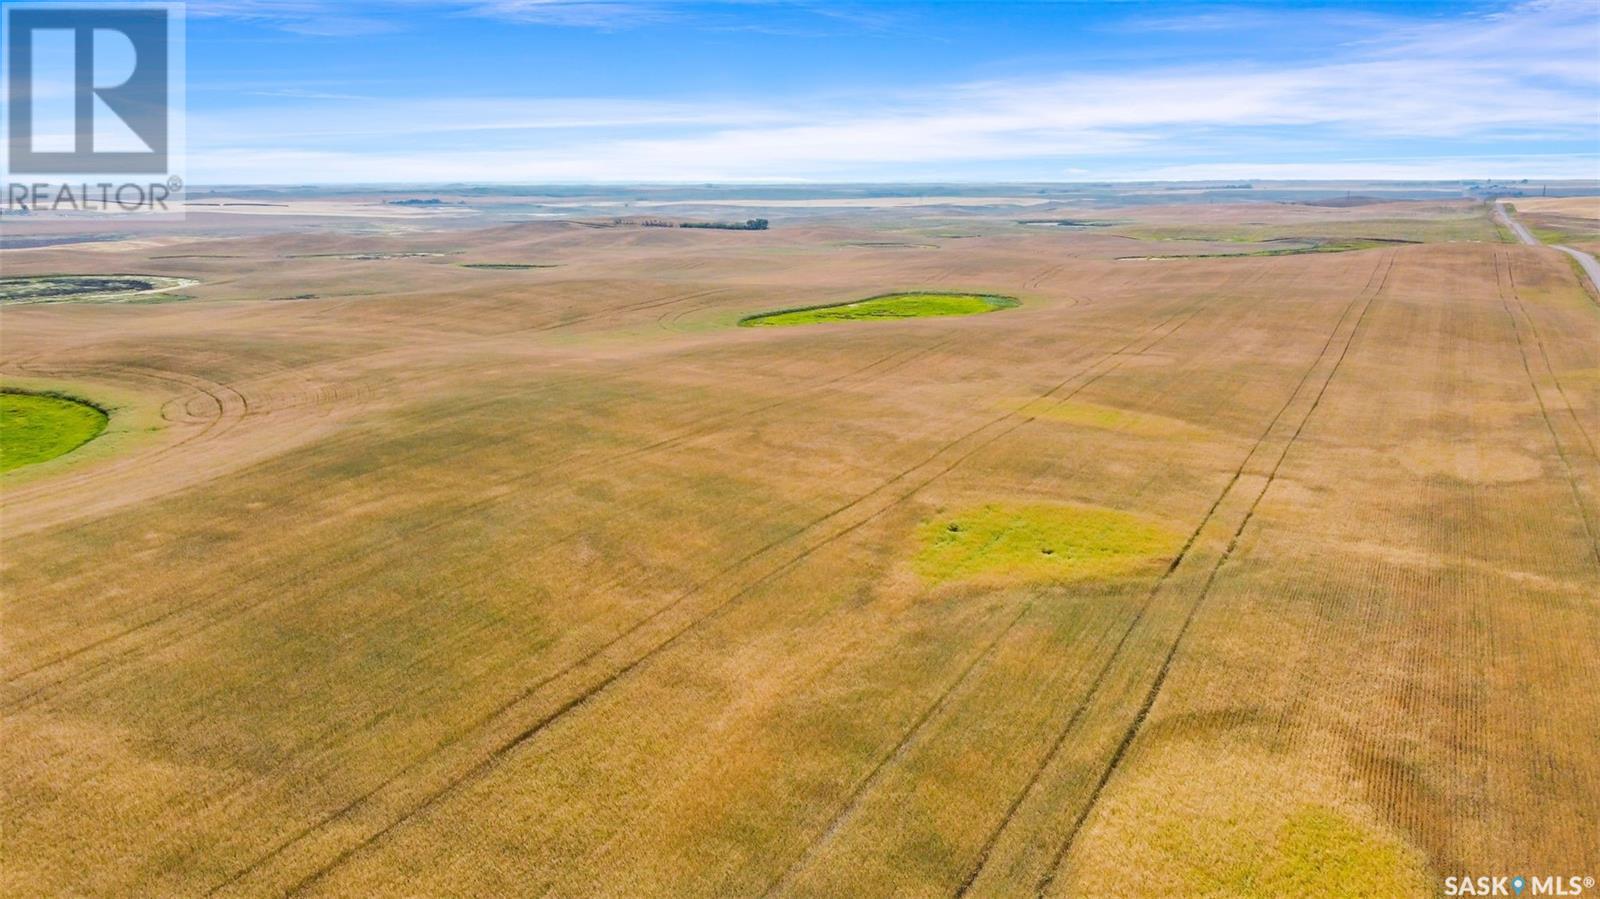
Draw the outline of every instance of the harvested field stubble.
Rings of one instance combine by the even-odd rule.
[[[3,893],[22,895],[1197,895],[1432,895],[1449,873],[1600,871],[1600,706],[1600,543],[1600,316],[1560,254],[1499,244],[1477,208],[1387,205],[1280,211],[1296,234],[1466,240],[1329,253],[1117,264],[1130,241],[1093,229],[1019,227],[999,208],[989,235],[922,252],[858,245],[887,238],[839,213],[762,236],[550,223],[386,237],[376,262],[372,236],[206,235],[208,279],[196,302],[158,306],[35,304],[6,309],[4,374],[136,391],[151,411],[149,435],[4,492]],[[797,309],[889,285],[1027,297],[1014,313],[789,327],[733,327],[751,309]],[[426,255],[459,251],[469,259],[560,259],[548,272],[470,272]],[[10,250],[21,271],[63,271],[71,247]],[[1254,207],[1204,209],[1219,230],[1264,214]],[[101,250],[107,264],[137,270],[141,251]],[[1126,231],[1142,210],[1105,210]],[[373,271],[405,275],[374,291]]]

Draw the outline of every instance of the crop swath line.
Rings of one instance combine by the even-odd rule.
[[[1055,853],[1047,870],[1036,886],[1035,895],[1040,898],[1046,894],[1107,785],[1118,770],[1128,750],[1141,731],[1155,702],[1159,697],[1174,660],[1192,623],[1205,603],[1223,566],[1231,558],[1262,500],[1269,491],[1284,461],[1312,418],[1334,380],[1358,334],[1374,301],[1381,293],[1393,266],[1393,254],[1390,254],[1378,286],[1368,296],[1351,330],[1314,398],[1276,459],[1259,491],[1252,500],[1224,550],[1213,565],[1170,646],[1144,699],[1064,841]]]
[[[400,813],[396,819],[346,849],[292,886],[291,893],[306,889],[359,852],[469,782],[492,769],[507,754],[669,647],[698,626],[715,618],[760,585],[798,565],[816,551],[861,528],[996,441],[1036,418],[1017,408],[987,421],[940,446],[924,459],[900,471],[871,490],[821,516],[791,534],[780,537],[699,583],[669,605],[673,608],[733,570],[839,516],[936,462],[954,448],[1000,425],[999,431],[976,440],[972,447],[863,518],[801,550],[798,554],[742,587],[635,658],[489,750],[487,756]],[[213,895],[244,879],[296,844],[357,811],[417,767],[492,723],[488,718],[410,764],[380,784],[281,843],[212,890]],[[1180,311],[1063,379],[1035,400],[1047,400],[1069,384],[1176,321],[1179,327],[1198,311],[1192,308],[1186,316]],[[541,682],[541,686],[561,677],[604,652],[604,647]],[[645,626],[649,620],[640,622],[606,645],[610,646]],[[537,684],[523,694],[528,699],[541,688]],[[651,616],[650,621],[669,610],[665,608]]]
[[[956,893],[959,898],[968,893],[987,864],[994,848],[1026,800],[1037,788],[1045,773],[1064,747],[1067,740],[1145,616],[1162,588],[1187,558],[1203,532],[1296,399],[1327,354],[1342,326],[1364,296],[1369,301],[1381,290],[1393,261],[1392,252],[1374,270],[1363,290],[1344,309],[1313,361],[1305,370],[1288,397],[1276,412],[1185,541],[1178,553],[1153,585],[1077,704],[1062,725],[1046,754],[1041,758],[1024,787],[1017,794],[986,839]]]
[[[661,450],[716,431],[730,423],[743,422],[750,416],[822,394],[841,382],[875,369],[898,356],[904,357],[876,374],[880,376],[898,369],[955,341],[953,336],[920,348],[894,351],[865,366],[844,373],[815,386],[800,395],[765,403],[753,408],[714,415],[709,423],[702,423],[645,446],[619,452],[594,461],[594,465],[608,465]],[[369,556],[428,533],[472,511],[493,503],[502,498],[491,492],[575,465],[573,476],[580,476],[593,468],[582,468],[583,457],[573,456],[493,482],[490,494],[452,511],[451,516],[439,517],[398,534],[369,549]],[[176,625],[213,605],[214,596],[191,602],[115,634],[111,634],[12,676],[7,683],[72,660],[83,654],[142,633],[153,627],[170,622]],[[9,711],[26,705],[29,700],[54,687],[90,676],[104,667],[135,654],[148,644],[142,642],[99,662],[43,684],[8,701],[3,708]],[[221,617],[189,632],[178,631],[171,640],[153,643],[149,650],[158,651],[227,621]],[[259,601],[238,607],[233,614],[243,614],[283,598],[278,592],[270,592]],[[312,571],[298,571],[297,577],[323,573],[338,563],[334,559]],[[352,584],[370,572],[367,568],[342,580],[334,589]],[[562,542],[584,532],[581,527],[557,540]],[[150,639],[160,641],[159,633]]]
[[[1502,260],[1497,255],[1496,260],[1497,287],[1502,306],[1511,322],[1518,347],[1520,359],[1531,390],[1535,397],[1542,418],[1560,459],[1596,565],[1600,568],[1600,544],[1573,467],[1552,420],[1529,361],[1527,347],[1522,335],[1522,330],[1511,310],[1504,283],[1500,279],[1500,263],[1504,261],[1509,272],[1509,260]],[[1515,287],[1513,281],[1511,294],[1515,297]],[[1542,342],[1539,346],[1540,354],[1544,354]],[[1548,369],[1549,361],[1545,355],[1545,363]]]

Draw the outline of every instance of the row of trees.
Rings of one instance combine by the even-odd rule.
[[[742,223],[734,222],[684,222],[678,227],[689,228],[697,228],[727,230],[749,230],[756,231],[768,229],[769,223],[767,219],[761,218],[749,219]]]

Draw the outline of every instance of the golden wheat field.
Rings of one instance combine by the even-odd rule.
[[[144,273],[184,284],[134,301],[7,304],[0,320],[0,383],[13,390],[61,392],[109,410],[105,432],[67,454],[3,473],[2,894],[13,896],[1435,896],[1448,875],[1600,875],[1600,300],[1557,250],[1512,243],[1482,203],[1422,201],[1333,208],[1263,204],[1091,210],[1107,227],[1042,227],[1017,220],[1074,214],[1041,207],[777,208],[766,232],[651,228],[631,219],[518,223],[283,210],[191,215],[188,231],[3,251],[5,276]],[[864,301],[948,294],[983,305],[898,317]],[[793,326],[741,327],[747,317],[788,309]]]

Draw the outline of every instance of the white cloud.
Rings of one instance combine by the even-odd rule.
[[[1562,155],[1498,156],[1461,156],[1412,159],[1375,159],[1304,163],[1285,163],[1269,161],[1170,165],[1126,170],[1117,176],[1119,180],[1159,181],[1258,180],[1422,180],[1539,179],[1600,178],[1600,163],[1593,157]]]

